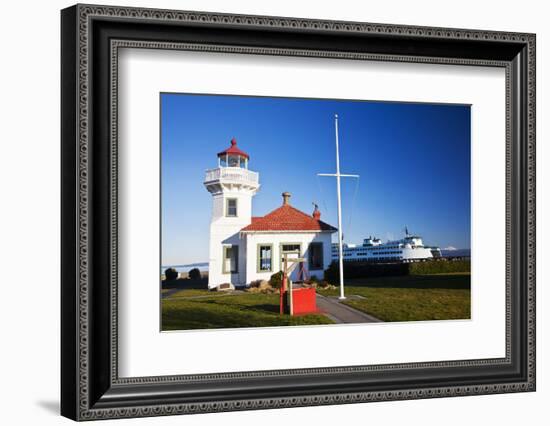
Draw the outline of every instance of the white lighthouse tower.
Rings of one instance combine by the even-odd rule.
[[[252,203],[252,198],[259,189],[259,173],[248,170],[249,155],[238,148],[234,137],[229,148],[217,154],[218,160],[218,167],[206,171],[204,184],[207,190],[212,194],[213,204],[210,228],[209,257],[209,289],[224,283],[230,283],[237,286],[246,285],[246,253],[245,240],[240,239],[239,231],[251,223]]]

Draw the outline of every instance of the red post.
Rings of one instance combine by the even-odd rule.
[[[283,265],[283,273],[282,280],[280,288],[280,315],[284,314],[284,294],[286,291],[286,287],[287,277],[286,273],[287,267],[287,259],[285,255]]]
[[[284,293],[286,290],[286,275],[283,271],[282,283],[281,281],[280,292],[280,313],[281,315],[284,314]]]

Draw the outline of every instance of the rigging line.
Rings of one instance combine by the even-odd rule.
[[[316,174],[316,178],[319,190],[321,197],[321,201],[325,210],[326,214],[328,214],[328,209],[322,188],[322,187],[319,176],[317,175]]]
[[[352,202],[352,207],[350,211],[348,226],[348,233],[351,233],[351,228],[353,212],[355,209],[356,201],[358,193],[359,183],[360,176],[357,176],[357,178],[353,197]]]

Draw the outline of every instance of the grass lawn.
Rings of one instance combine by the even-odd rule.
[[[274,326],[299,325],[332,324],[331,320],[322,315],[308,315],[292,317],[288,315],[279,315],[279,294],[245,294],[222,295],[218,293],[208,297],[194,299],[181,297],[162,299],[162,330],[208,329],[223,328],[253,327]],[[188,292],[191,290],[184,290],[181,292]]]
[[[469,319],[471,302],[470,297],[470,273],[450,273],[445,274],[357,279],[346,280],[345,292],[348,297],[354,295],[362,296],[366,299],[355,299],[350,297],[345,303],[354,308],[368,313],[384,321],[411,321],[461,319]],[[338,296],[338,290],[320,290],[321,294]]]
[[[441,274],[346,280],[346,294],[348,298],[344,303],[354,308],[368,313],[384,321],[408,321],[466,319],[470,319],[470,273],[447,273]],[[240,293],[232,294],[219,293],[197,288],[188,288],[174,292],[168,297],[162,300],[162,330],[171,330],[231,328],[248,327],[331,324],[331,320],[323,315],[311,315],[292,317],[288,315],[279,315],[279,294]],[[322,295],[336,296],[340,293],[336,290],[318,290]],[[353,294],[364,298],[352,298]]]
[[[169,299],[172,298],[184,297],[201,296],[206,296],[210,295],[211,296],[216,295],[218,296],[223,294],[221,293],[215,293],[211,291],[204,289],[181,289],[183,290],[178,290],[166,297]],[[167,289],[163,289],[163,294],[174,290]]]

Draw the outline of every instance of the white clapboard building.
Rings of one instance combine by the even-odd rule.
[[[291,206],[289,192],[283,193],[283,204],[263,217],[252,217],[252,199],[259,189],[259,173],[249,170],[249,155],[237,147],[237,141],[233,139],[229,148],[217,154],[219,167],[207,170],[204,184],[207,190],[212,194],[213,204],[210,228],[209,255],[209,289],[225,283],[230,283],[237,287],[245,286],[256,280],[263,279],[268,280],[272,274],[281,270],[283,255],[306,258],[305,267],[309,274],[323,279],[323,272],[331,263],[331,235],[338,230],[320,219],[321,214],[316,206],[312,214],[307,214]]]

